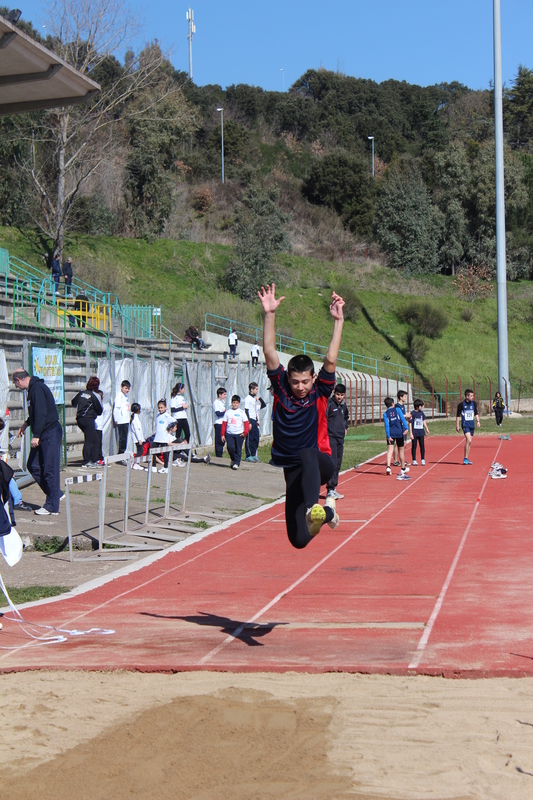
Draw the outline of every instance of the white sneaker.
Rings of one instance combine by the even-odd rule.
[[[180,459],[178,459],[173,462],[173,466],[180,468],[186,467],[187,463],[184,461]]]
[[[390,466],[387,466],[386,470],[386,474],[389,475],[393,474],[392,473],[391,468]]]
[[[144,468],[140,465],[142,464],[134,463],[132,467],[133,470],[137,470],[144,471]]]
[[[401,471],[402,473],[406,473],[410,471],[409,466],[406,465]]]
[[[426,464],[425,460],[423,458],[421,461],[421,465],[425,466]]]
[[[167,474],[168,472],[168,468],[163,467],[157,471],[161,474]]]
[[[53,515],[57,516],[59,512],[51,512],[42,506],[41,508],[36,509],[34,512],[35,515],[41,515],[45,516],[49,515]]]
[[[334,513],[334,517],[331,521],[326,523],[330,528],[335,529],[338,527],[340,521],[338,515],[336,511],[336,502],[334,498],[330,496],[326,497],[324,508],[328,507],[332,509]]]
[[[415,460],[413,460],[412,463],[413,466],[418,466],[418,462]]]
[[[235,463],[233,463],[231,467],[232,470],[237,470],[239,469],[239,465]]]
[[[157,467],[153,466],[152,467],[151,469],[153,473],[157,473]]]

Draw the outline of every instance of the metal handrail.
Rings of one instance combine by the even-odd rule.
[[[338,355],[337,364],[340,369],[348,369],[352,371],[370,371],[377,375],[385,375],[390,374],[399,379],[411,381],[413,376],[413,367],[406,365],[340,350]],[[262,328],[215,315],[205,313],[204,330],[211,330],[216,333],[220,332],[225,334],[232,330],[242,335],[243,338],[252,339],[258,343],[262,343]],[[303,353],[318,360],[323,360],[329,347],[276,333],[276,345],[278,350],[289,354],[298,353]]]

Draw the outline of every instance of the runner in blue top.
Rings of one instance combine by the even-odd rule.
[[[474,392],[469,389],[465,390],[464,400],[458,404],[456,416],[456,429],[459,433],[461,425],[465,439],[463,465],[471,465],[472,463],[469,459],[469,455],[476,422],[479,429],[480,421],[476,402],[474,400]]]
[[[391,463],[395,444],[398,448],[398,453],[400,461],[401,471],[397,479],[406,480],[411,479],[406,473],[410,470],[405,464],[405,455],[404,436],[408,431],[408,425],[404,415],[400,408],[394,405],[394,400],[388,396],[384,401],[387,410],[384,412],[383,417],[387,442],[387,461],[386,474],[391,476]]]
[[[424,402],[420,399],[414,400],[414,410],[411,414],[410,425],[412,441],[412,464],[415,466],[419,465],[416,459],[417,453],[417,443],[420,447],[421,463],[425,467],[425,434],[429,434],[429,430],[426,421],[426,417],[423,410]]]
[[[321,487],[333,476],[334,468],[327,429],[327,401],[335,386],[335,368],[342,335],[344,300],[333,291],[330,312],[334,320],[334,329],[323,367],[315,374],[313,361],[306,355],[297,355],[290,359],[286,370],[280,363],[276,348],[275,313],[284,297],[276,300],[274,283],[258,292],[264,311],[263,351],[274,394],[272,464],[283,467],[286,486],[286,501],[285,510],[287,533],[291,544],[297,548],[304,548],[320,530],[325,521],[334,530],[339,524],[334,498],[327,497],[324,506],[318,503]]]
[[[411,418],[411,414],[406,411],[405,407],[408,400],[408,393],[404,390],[399,390],[397,393],[397,400],[395,404],[395,407],[400,409],[409,424]],[[400,464],[398,449],[397,445],[395,443],[394,448],[393,466],[399,466]]]

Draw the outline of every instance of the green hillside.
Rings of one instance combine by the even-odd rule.
[[[287,298],[278,311],[278,329],[284,334],[327,345],[331,328],[328,309],[330,291],[355,291],[361,308],[355,310],[354,322],[346,321],[343,345],[345,350],[399,363],[410,363],[407,341],[408,326],[397,315],[416,296],[422,297],[444,311],[449,323],[440,338],[427,339],[429,349],[426,356],[414,365],[423,379],[433,378],[440,387],[446,374],[451,382],[460,375],[463,383],[497,377],[496,291],[487,299],[471,303],[459,297],[452,278],[438,275],[404,278],[397,271],[372,263],[330,263],[283,254],[276,259],[275,276],[279,291]],[[73,255],[75,275],[102,289],[117,292],[123,302],[161,305],[163,313],[163,322],[180,336],[191,322],[203,327],[204,314],[208,312],[261,326],[261,305],[243,301],[221,288],[220,279],[233,251],[228,246],[161,239],[150,244],[143,240],[78,235],[68,242],[68,252]],[[515,385],[520,378],[524,386],[531,387],[530,366],[533,359],[533,283],[519,281],[508,284],[510,376]],[[32,232],[0,227],[0,245],[19,257],[35,265],[43,264],[39,241]]]

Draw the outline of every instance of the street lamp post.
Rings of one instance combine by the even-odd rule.
[[[373,178],[375,173],[374,170],[374,136],[368,136],[368,139],[371,140],[372,144],[372,176]]]
[[[281,68],[282,76],[282,90],[284,94],[284,68]]]
[[[224,183],[224,148],[223,125],[223,108],[217,108],[217,111],[221,113],[221,156],[222,178],[222,183]]]

